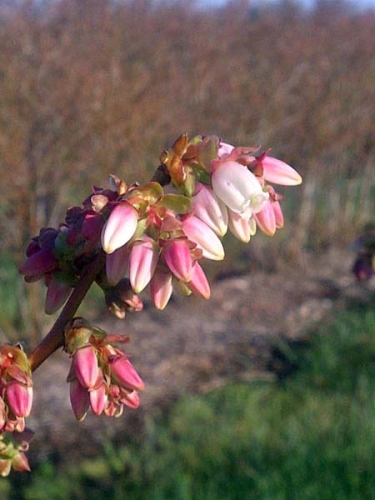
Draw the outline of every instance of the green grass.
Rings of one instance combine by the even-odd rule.
[[[274,383],[231,384],[202,396],[187,396],[173,406],[167,416],[161,412],[148,417],[145,436],[141,440],[136,439],[126,448],[107,443],[101,457],[68,467],[55,468],[47,463],[36,470],[31,483],[17,490],[19,500],[82,499],[94,496],[111,500],[130,499],[164,500],[168,499],[185,500],[316,500],[375,499],[375,310],[349,310],[315,334],[309,347],[290,354],[297,357],[299,366],[294,374],[282,382]]]

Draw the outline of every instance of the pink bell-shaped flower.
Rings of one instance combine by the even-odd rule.
[[[127,355],[115,355],[109,362],[112,377],[115,380],[125,388],[129,390],[135,390],[139,391],[144,389],[144,383],[126,356]]]
[[[272,202],[268,201],[264,206],[263,210],[254,215],[257,224],[262,231],[269,236],[273,236],[275,233],[277,228],[276,224],[276,220],[275,213],[273,209]]]
[[[206,276],[201,266],[196,262],[195,262],[192,269],[192,276],[190,282],[186,283],[186,285],[194,294],[199,296],[205,299],[209,299],[211,295],[210,287]]]
[[[236,238],[245,243],[248,243],[253,235],[255,235],[256,231],[256,223],[254,218],[250,210],[244,214],[240,214],[233,212],[229,210],[229,227],[230,231]]]
[[[262,209],[265,202],[268,198],[268,193],[264,192],[257,178],[244,166],[234,161],[229,161],[225,162],[219,162],[214,166],[211,178],[212,183],[212,187],[215,193],[233,212],[242,213],[249,209],[254,213],[258,212]]]
[[[298,172],[289,165],[284,162],[280,160],[266,155],[262,158],[261,162],[263,169],[263,178],[268,182],[281,185],[285,185],[289,186],[298,185],[302,183],[302,178]]]
[[[223,236],[226,234],[228,226],[228,215],[226,206],[215,194],[211,188],[201,183],[197,183],[195,192],[192,198],[192,202],[194,215],[202,221],[219,236]]]
[[[7,383],[6,388],[6,398],[8,402],[9,406],[13,412],[15,416],[23,418],[29,416],[31,410],[33,397],[33,389],[31,386],[27,386],[14,380]]]
[[[109,285],[113,286],[117,285],[124,275],[128,268],[129,262],[129,250],[128,245],[124,245],[119,248],[110,254],[106,256],[106,274]]]
[[[174,239],[166,242],[163,249],[164,255],[165,260],[169,268],[176,278],[182,281],[186,282],[190,281],[191,277],[192,265],[192,259],[191,255],[190,248],[186,239],[182,238],[180,239]]]
[[[150,282],[150,291],[152,300],[155,307],[159,310],[164,310],[169,301],[173,291],[172,279],[172,275],[170,271],[159,268],[156,269]]]
[[[126,405],[128,407],[133,409],[137,409],[139,407],[140,403],[139,395],[137,391],[125,392],[124,390],[124,394],[123,394],[121,399],[122,403]]]
[[[136,293],[140,293],[149,283],[156,268],[159,256],[159,248],[155,241],[146,236],[139,240],[133,244],[129,259],[129,277],[132,288]]]
[[[136,209],[131,204],[126,201],[121,201],[112,211],[102,230],[101,237],[102,249],[108,254],[110,254],[127,243],[133,236],[137,227],[138,219],[138,215]]]
[[[98,361],[95,349],[90,343],[76,350],[74,354],[73,361],[73,366],[74,372],[79,381],[83,387],[90,389],[94,387],[97,382],[99,375],[99,370]]]
[[[107,395],[105,383],[101,383],[98,387],[93,389],[89,392],[89,396],[90,404],[92,411],[96,415],[101,415],[105,409],[107,405],[108,401],[108,397]]]
[[[213,260],[223,260],[225,253],[221,242],[216,234],[203,222],[198,218],[192,215],[185,217],[182,223],[183,231],[190,241],[196,243],[197,247],[201,249],[203,257]]]
[[[89,393],[86,388],[81,385],[78,379],[73,379],[70,383],[70,399],[73,412],[77,420],[80,421],[84,420],[85,417],[90,406],[90,398]]]

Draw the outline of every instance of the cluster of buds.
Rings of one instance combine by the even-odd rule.
[[[106,271],[96,280],[104,291],[108,307],[119,317],[124,317],[126,309],[141,310],[143,304],[138,296],[148,285],[155,308],[163,310],[171,297],[174,282],[187,294],[193,293],[206,299],[210,298],[210,286],[201,264],[203,259],[222,260],[225,254],[221,239],[228,230],[243,242],[248,242],[258,227],[269,236],[284,224],[279,195],[271,184],[296,185],[302,182],[300,175],[289,165],[256,148],[231,146],[215,136],[189,138],[183,134],[169,151],[163,151],[160,160],[168,181],[128,185],[113,174],[110,178],[110,189],[94,188],[92,194],[84,200],[82,207],[73,207],[68,210],[65,221],[58,229],[42,229],[38,237],[34,238],[27,250],[27,259],[19,269],[28,282],[43,278],[48,288],[46,299],[46,313],[53,313],[65,302],[81,275],[82,270],[93,257],[103,250],[106,255]],[[176,191],[165,193],[162,184],[171,183]]]
[[[0,475],[3,477],[7,477],[12,469],[19,472],[30,471],[29,463],[25,453],[28,451],[30,442],[33,437],[33,432],[26,428],[23,432],[3,433],[0,436]]]
[[[128,275],[133,292],[140,293],[150,284],[151,297],[156,308],[162,309],[167,305],[173,289],[172,279],[188,294],[193,293],[204,298],[210,298],[210,287],[200,263],[202,259],[221,260],[225,257],[221,239],[228,230],[241,241],[248,242],[258,227],[268,235],[273,235],[277,229],[283,227],[284,221],[280,203],[280,197],[269,183],[288,185],[301,184],[301,177],[294,169],[285,163],[270,156],[265,152],[256,155],[256,149],[243,147],[237,148],[222,142],[215,136],[189,138],[184,134],[175,143],[172,149],[163,153],[160,160],[178,194],[165,194],[159,183],[149,183],[142,187],[134,186],[126,187],[125,183],[112,177],[113,182],[118,189],[118,198],[106,204],[111,210],[101,233],[102,247],[106,254],[106,276],[109,284],[114,286],[124,275]]]
[[[0,347],[0,475],[6,476],[12,467],[16,470],[29,470],[29,465],[24,452],[28,450],[28,444],[32,436],[31,431],[25,428],[25,418],[29,416],[31,410],[33,395],[33,391],[30,366],[29,361],[25,353],[19,345],[11,346],[4,345]]]
[[[70,384],[70,397],[72,408],[77,420],[82,421],[90,408],[95,415],[105,414],[107,416],[117,417],[122,414],[124,406],[135,409],[139,407],[139,400],[138,391],[143,390],[144,384],[132,365],[124,351],[112,345],[127,342],[127,337],[115,335],[108,335],[100,329],[92,328],[90,324],[82,318],[74,318],[65,330],[65,349],[72,357],[71,367],[67,380]]]
[[[160,310],[165,309],[176,285],[187,295],[194,294],[206,299],[210,297],[210,286],[202,266],[204,259],[219,261],[225,257],[222,239],[228,231],[243,242],[249,242],[258,229],[271,236],[284,224],[279,195],[272,184],[297,185],[302,182],[300,175],[290,166],[258,148],[233,146],[223,142],[216,136],[196,136],[191,139],[185,134],[177,139],[171,149],[160,154],[160,165],[151,181],[143,185],[135,183],[129,185],[115,175],[110,176],[110,189],[95,187],[80,206],[71,207],[58,228],[43,228],[28,246],[25,260],[19,270],[27,282],[43,280],[47,288],[45,310],[48,315],[54,313],[69,299],[57,322],[59,326],[43,340],[43,346],[31,357],[33,370],[57,347],[63,345],[72,359],[68,380],[73,411],[79,421],[84,419],[89,409],[96,415],[119,416],[125,407],[136,408],[140,405],[138,393],[145,386],[125,353],[117,346],[127,341],[127,337],[111,335],[93,327],[82,318],[71,319],[86,291],[85,277],[89,276],[89,287],[94,280],[103,290],[108,308],[119,318],[124,318],[127,310],[140,311],[144,305],[139,295],[148,287],[154,306]],[[18,347],[0,347],[0,440],[0,470],[8,471],[10,466],[27,471],[28,465],[24,454],[29,442],[25,437],[18,443],[10,436],[6,441],[5,434],[25,433],[25,418],[30,412],[32,397],[31,371],[26,354]],[[174,188],[164,192],[167,183]],[[63,340],[62,329],[67,324]]]

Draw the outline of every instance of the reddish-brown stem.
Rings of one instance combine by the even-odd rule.
[[[32,371],[34,371],[56,350],[64,345],[64,330],[66,325],[74,316],[77,310],[95,279],[104,267],[105,263],[105,254],[101,251],[87,267],[80,278],[64,308],[51,329],[44,339],[40,343],[29,356],[29,359]]]

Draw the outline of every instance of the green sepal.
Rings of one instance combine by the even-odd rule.
[[[147,226],[147,220],[145,219],[140,219],[138,222],[136,230],[132,238],[131,237],[131,241],[134,241],[138,239],[142,236],[143,236],[146,230]]]
[[[211,181],[210,174],[205,170],[198,166],[197,165],[194,169],[194,172],[195,180],[209,186],[211,185]]]
[[[97,326],[93,326],[93,334],[94,334],[96,338],[103,339],[107,336],[107,333],[102,329]]]
[[[170,193],[165,195],[162,199],[160,199],[156,205],[164,207],[173,211],[178,214],[185,214],[191,212],[191,201],[188,197],[181,194],[174,194]]]
[[[64,260],[73,261],[76,256],[76,245],[69,245],[66,240],[68,235],[67,231],[60,231],[54,241],[54,250],[53,252],[55,256],[59,261]]]
[[[208,173],[210,170],[210,165],[211,161],[218,158],[219,142],[219,138],[216,136],[209,136],[204,139],[199,146],[199,151],[198,162]]]
[[[91,325],[88,321],[83,318],[77,317],[72,320],[67,326],[64,333],[65,339],[65,351],[72,354],[78,349],[88,344],[90,338],[93,333],[93,329]]]

